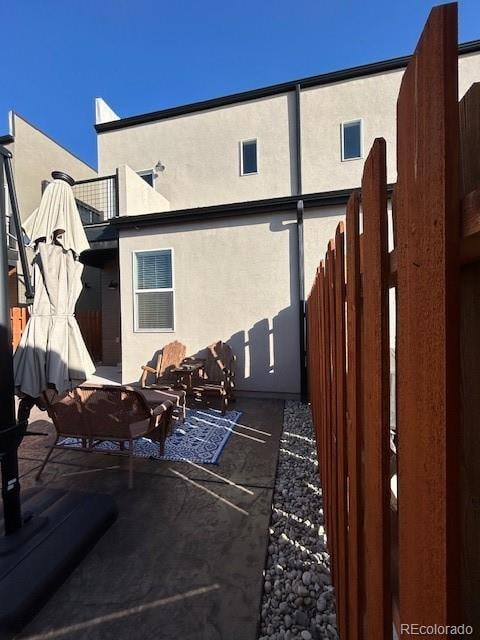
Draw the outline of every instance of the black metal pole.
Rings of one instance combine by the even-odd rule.
[[[302,401],[307,402],[308,391],[306,341],[306,315],[305,292],[304,259],[304,204],[302,199],[297,202],[297,227],[298,261],[299,299],[299,340],[300,362],[300,388]],[[295,88],[296,154],[297,182],[297,195],[301,196],[303,187],[302,182],[302,164],[301,141],[301,87],[298,83]]]
[[[23,240],[18,203],[13,175],[11,159],[12,155],[8,150],[0,147],[0,154],[3,155],[5,173],[12,211],[12,216],[14,224],[17,241],[17,246],[22,267],[25,289],[25,295],[28,300],[32,300],[34,296],[33,288],[31,283],[30,274],[25,247]]]
[[[304,212],[304,205],[303,200],[299,200],[297,204],[297,229],[298,251],[298,269],[299,291],[299,340],[300,362],[300,384],[301,398],[304,403],[307,399],[307,373],[306,350],[306,318],[304,262],[304,228],[303,224]]]
[[[4,194],[4,163],[6,156],[0,152],[0,301],[0,356],[1,360],[0,373],[0,449],[1,471],[5,534],[10,535],[19,529],[22,525],[22,521],[20,497],[20,485],[18,477],[18,464],[17,449],[19,442],[19,436],[15,418],[14,389],[13,360],[10,321],[9,288],[9,273],[6,210]]]

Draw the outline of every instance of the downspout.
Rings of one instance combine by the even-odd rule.
[[[304,256],[304,205],[303,200],[299,198],[296,211],[297,217],[297,241],[298,249],[297,253],[298,267],[299,320],[299,343],[300,365],[300,386],[301,400],[306,403],[308,394],[307,389],[307,365],[306,338],[306,316],[305,293]],[[302,165],[301,142],[301,87],[298,83],[295,88],[296,152],[296,179],[297,195],[302,196]]]

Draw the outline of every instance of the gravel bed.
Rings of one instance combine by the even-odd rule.
[[[317,467],[315,443],[309,407],[298,402],[287,402],[285,406],[283,428],[272,508],[267,564],[264,573],[264,589],[261,612],[261,624],[259,640],[289,640],[293,638],[304,640],[337,639],[334,590],[331,584],[329,560],[323,526],[323,507]]]

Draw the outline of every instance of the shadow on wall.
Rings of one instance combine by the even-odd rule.
[[[298,394],[300,390],[297,313],[290,308],[284,309],[271,320],[265,319],[260,320],[247,330],[240,330],[228,337],[222,336],[212,336],[211,344],[219,340],[226,342],[232,349],[236,357],[236,388],[245,391],[274,392]],[[206,358],[208,344],[202,349],[192,353],[187,342],[187,355],[197,358]],[[162,349],[158,349],[153,354],[147,365],[155,368]],[[153,378],[149,377],[148,384],[153,383]]]
[[[236,385],[239,390],[248,391],[289,393],[297,395],[300,391],[299,314],[299,294],[297,252],[297,227],[295,221],[274,220],[270,224],[270,230],[275,233],[287,233],[289,252],[289,293],[290,305],[282,309],[272,318],[262,318],[249,328],[241,329],[229,336],[213,335],[209,337],[211,343],[222,340],[230,345],[237,358],[236,371]],[[187,345],[187,355],[201,358],[206,356],[207,345],[193,354],[189,349],[188,336],[174,336]],[[207,325],[215,326],[215,318],[204,317],[199,320]],[[161,348],[152,355],[149,366],[155,367]],[[216,315],[224,302],[219,301],[219,308],[213,309]],[[268,296],[270,292],[266,290],[263,295]]]

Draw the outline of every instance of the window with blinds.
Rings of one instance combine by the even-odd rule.
[[[174,331],[174,298],[172,252],[171,248],[151,251],[140,251],[134,253],[134,297],[135,331]]]

